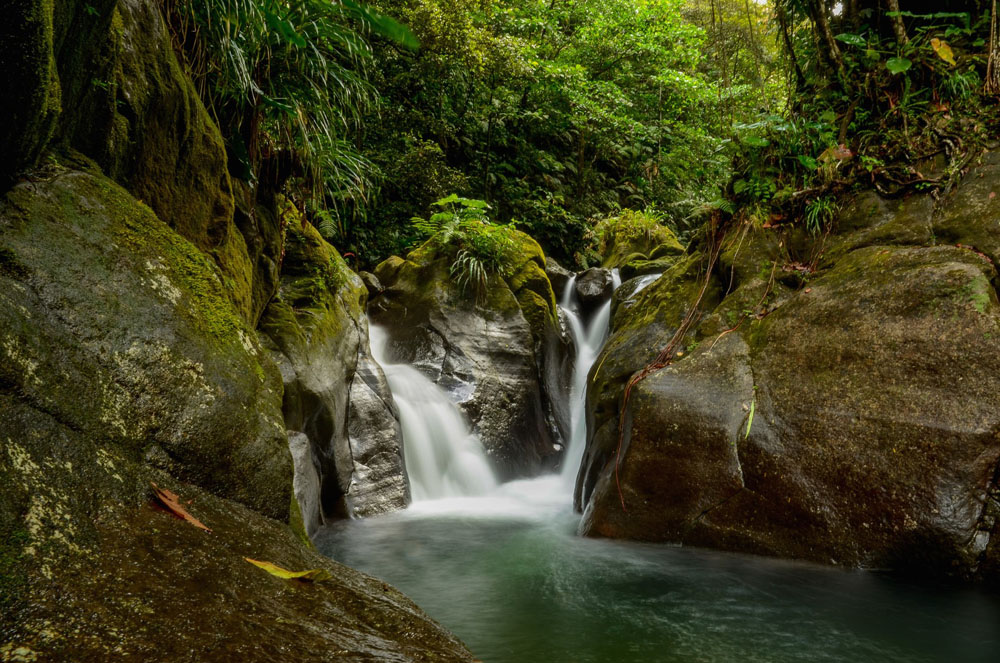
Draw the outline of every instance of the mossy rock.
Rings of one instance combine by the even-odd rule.
[[[310,452],[296,459],[296,480],[315,482],[322,499],[309,507],[316,512],[303,514],[310,534],[325,519],[369,516],[405,507],[411,500],[402,457],[402,439],[385,377],[371,358],[368,343],[366,309],[368,292],[359,276],[350,270],[337,250],[295,212],[287,212],[286,251],[278,294],[268,305],[259,323],[284,380],[283,412],[286,428],[307,437]]]
[[[672,254],[653,259],[631,259],[620,268],[620,275],[623,280],[628,280],[636,277],[650,274],[663,273],[667,271],[681,260],[683,254]]]
[[[1000,150],[986,153],[980,163],[968,173],[952,193],[939,203],[932,220],[933,233],[938,243],[959,244],[970,247],[987,255],[996,264],[1000,264]]]
[[[897,199],[886,199],[871,190],[859,194],[849,201],[836,220],[835,231],[825,246],[821,262],[822,266],[829,266],[851,251],[870,246],[926,246],[934,244],[933,218],[936,201],[929,195],[918,195]]]
[[[602,267],[609,269],[620,268],[632,260],[643,259],[654,259],[667,255],[680,255],[686,251],[671,230],[660,222],[656,217],[630,210],[624,210],[621,215],[601,222],[596,229],[601,238]],[[658,252],[656,256],[652,254]]]
[[[583,530],[596,535],[663,541],[857,566],[902,569],[932,576],[997,581],[991,544],[998,534],[996,520],[989,516],[1000,465],[1000,364],[996,351],[1000,320],[993,265],[975,252],[953,247],[870,246],[851,251],[796,292],[777,286],[767,311],[729,332],[721,320],[758,299],[769,288],[765,278],[751,277],[718,305],[697,330],[701,341],[693,352],[638,384],[630,404],[618,480],[597,461]],[[613,453],[617,445],[617,423],[597,430],[588,453]],[[629,513],[623,516],[621,494]]]
[[[725,236],[719,258],[719,264],[734,287],[755,279],[770,280],[772,273],[780,274],[783,267],[792,261],[781,232],[775,230],[757,229],[746,226]]]
[[[5,576],[0,583],[0,626],[4,634],[4,654],[20,648],[41,660],[107,661],[113,659],[255,661],[274,661],[293,648],[299,661],[328,661],[331,650],[349,660],[473,661],[468,651],[403,595],[384,583],[334,562],[303,543],[287,525],[191,484],[185,484],[151,468],[129,453],[75,432],[41,412],[0,393],[5,419],[0,448],[0,476],[4,481],[3,494],[24,491],[26,512],[22,520],[45,535],[25,546],[23,529],[0,542],[0,566],[8,556],[15,558],[24,583]],[[206,532],[158,508],[149,483],[177,492],[188,511],[213,531]],[[249,563],[246,558],[268,561],[291,570],[322,569],[330,579],[311,584],[282,580]],[[0,509],[0,532],[4,531],[8,512]],[[10,438],[16,431],[26,437]]]
[[[276,371],[256,343],[254,335],[229,300],[214,265],[193,246],[156,218],[154,213],[106,178],[76,171],[61,171],[48,181],[15,186],[1,206],[3,255],[13,256],[20,270],[5,270],[3,303],[3,379],[29,402],[92,438],[112,440],[135,453],[146,453],[179,476],[280,518],[287,513],[290,468],[280,415],[280,385]]]
[[[517,299],[523,314],[528,321],[536,342],[540,342],[558,326],[558,309],[554,292],[547,274],[537,261],[529,260],[523,264],[515,274],[506,280],[511,291]]]
[[[650,252],[649,256],[650,260],[658,260],[662,258],[685,255],[686,251],[684,247],[674,235],[666,242],[658,245]]]
[[[546,258],[536,241],[515,230],[516,262],[509,266],[508,276],[490,275],[484,293],[461,287],[451,273],[452,253],[432,239],[410,253],[405,260],[392,257],[375,268],[375,275],[386,288],[372,303],[372,321],[388,329],[390,340],[387,350],[391,361],[411,363],[456,397],[470,419],[501,477],[506,479],[535,475],[544,467],[553,467],[555,425],[550,426],[550,405],[543,384],[547,371],[550,341],[559,335],[556,300],[544,268]]]
[[[4,19],[0,28],[0,61],[3,65],[5,82],[0,95],[0,154],[4,155],[0,168],[0,191],[5,190],[22,170],[34,165],[53,134],[61,107],[61,93],[53,47],[53,0],[12,0],[4,7]]]
[[[578,507],[586,504],[602,471],[617,448],[617,431],[621,398],[629,378],[653,360],[668,343],[695,302],[706,278],[707,259],[701,254],[693,254],[676,264],[635,296],[635,303],[627,307],[618,307],[612,320],[610,335],[595,363],[588,380],[588,442],[576,489],[576,500]],[[714,276],[710,280],[703,299],[701,311],[712,311],[722,298],[722,287]],[[696,324],[688,338],[694,341]],[[679,352],[687,343],[678,345]]]
[[[318,556],[284,524],[291,502],[291,466],[281,412],[281,387],[276,370],[229,299],[211,261],[116,184],[93,173],[60,170],[47,180],[16,185],[0,203],[0,476],[0,657],[19,651],[38,660],[102,661],[117,658],[163,661],[194,658],[269,662],[294,647],[302,660],[328,660],[330,650],[352,659],[472,660],[466,650],[393,588]],[[282,581],[247,563],[246,557],[267,560],[291,569],[324,568],[332,579],[309,586]],[[190,512],[213,530],[210,534],[156,507],[150,482],[176,492]]]

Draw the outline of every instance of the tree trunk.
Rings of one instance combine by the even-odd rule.
[[[908,43],[908,39],[902,17],[900,11],[898,0],[885,0],[890,13],[896,14],[891,17],[893,27],[897,42],[900,47]]]
[[[823,0],[811,0],[811,10],[813,21],[820,36],[826,47],[826,54],[842,87],[846,86],[846,73],[841,52],[831,29],[827,13],[827,8]]]
[[[799,63],[789,32],[787,17],[783,9],[777,9],[777,17],[782,34],[783,41],[794,70],[796,78],[796,87],[799,91],[806,89],[806,79]]]
[[[996,95],[1000,94],[1000,64],[997,63],[1000,56],[1000,23],[997,13],[997,1],[993,0],[991,15],[991,26],[989,48],[989,54],[984,91],[987,95]]]

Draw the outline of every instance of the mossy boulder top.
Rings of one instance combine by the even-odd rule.
[[[601,241],[602,267],[609,269],[616,268],[629,271],[628,276],[623,272],[623,278],[629,278],[639,274],[636,269],[642,270],[641,263],[666,259],[684,254],[685,248],[670,229],[653,218],[643,214],[626,210],[621,216],[607,220],[597,226]]]

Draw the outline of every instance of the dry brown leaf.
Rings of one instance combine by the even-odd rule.
[[[163,507],[169,511],[174,515],[207,532],[213,531],[188,512],[181,503],[179,496],[175,493],[167,489],[161,489],[156,484],[151,482],[151,485],[154,489],[157,498]]]

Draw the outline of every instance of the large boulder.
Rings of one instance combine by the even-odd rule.
[[[410,497],[402,453],[402,436],[397,416],[383,372],[370,356],[365,308],[368,294],[359,277],[349,270],[335,249],[325,241],[314,227],[289,211],[285,257],[279,292],[268,306],[259,324],[283,377],[285,426],[291,431],[305,434],[310,443],[313,467],[297,466],[297,474],[317,472],[321,489],[322,501],[303,513],[309,534],[325,519],[349,516],[367,516],[403,508],[409,503]]]
[[[281,410],[281,382],[277,371],[229,299],[214,263],[121,188],[100,174],[60,169],[46,179],[15,186],[0,202],[0,626],[3,660],[208,659],[226,661],[270,661],[293,649],[298,660],[328,660],[330,651],[354,660],[472,660],[463,647],[388,585],[326,560],[304,545],[287,525],[293,475]],[[289,584],[249,564],[244,558],[267,560],[290,569],[325,569],[332,579],[310,586]],[[210,534],[156,507],[151,482],[180,494],[181,506],[213,530]]]
[[[567,286],[574,277],[574,273],[563,267],[553,258],[547,256],[545,270],[557,299],[561,300],[565,293]]]
[[[160,218],[216,261],[231,298],[246,321],[254,322],[254,271],[244,238],[233,221],[234,203],[223,140],[197,93],[178,62],[158,4],[152,0],[53,0],[18,0],[0,39],[0,61],[7,71],[18,72],[0,102],[0,147],[8,158],[0,169],[0,191],[14,176],[38,162],[45,149],[57,151],[72,148],[95,160],[105,173],[151,207]]]
[[[253,269],[244,238],[234,222],[234,202],[223,141],[189,78],[185,76],[171,46],[170,38],[156,2],[148,0],[120,0],[116,9],[120,22],[120,34],[112,36],[120,46],[115,69],[116,113],[103,159],[96,155],[106,172],[146,203],[171,227],[217,261],[233,303],[247,320],[253,322]]]
[[[527,236],[517,232],[520,260],[506,280],[493,274],[483,300],[459,286],[450,275],[450,258],[433,240],[403,259],[394,256],[376,267],[375,274],[386,290],[371,303],[372,321],[387,328],[390,338],[387,349],[390,360],[411,363],[451,394],[469,418],[502,478],[533,475],[544,468],[555,467],[562,438],[569,430],[569,412],[558,407],[556,394],[568,388],[571,370],[565,357],[572,357],[571,342],[559,322],[556,299],[545,271],[545,258],[539,246]]]
[[[929,246],[929,227],[954,223],[956,202],[972,194],[960,188],[935,217],[921,199],[887,202],[864,195],[846,207],[841,234],[832,237],[818,273],[786,278],[797,264],[793,242],[764,232],[727,247],[707,288],[702,311],[671,364],[636,384],[622,417],[623,385],[670,338],[695,297],[698,278],[671,270],[615,314],[615,328],[589,392],[595,420],[578,487],[586,534],[691,544],[855,566],[903,569],[940,576],[981,577],[1000,583],[998,532],[1000,457],[1000,308],[993,285],[997,278],[985,240],[966,246]],[[977,217],[952,237],[974,238],[975,228],[989,221]],[[630,362],[624,347],[639,356]],[[721,283],[733,287],[724,298]]]
[[[281,386],[276,372],[256,342],[255,335],[229,303],[215,268],[196,248],[159,221],[151,211],[101,175],[62,169],[47,181],[16,185],[3,202],[0,225],[2,294],[3,383],[25,403],[48,414],[77,433],[124,448],[183,479],[241,501],[273,517],[286,516],[291,474],[280,410]]]

